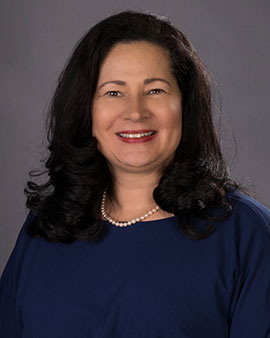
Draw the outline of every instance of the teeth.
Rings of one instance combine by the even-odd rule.
[[[154,134],[154,132],[149,132],[145,133],[131,134],[125,134],[119,133],[120,136],[126,138],[139,138],[147,136],[152,136],[150,135]]]

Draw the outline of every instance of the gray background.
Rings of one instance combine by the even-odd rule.
[[[205,64],[214,76],[217,86],[214,93],[219,107],[222,112],[221,117],[223,141],[223,148],[230,165],[232,176],[256,191],[256,198],[265,205],[270,206],[270,183],[268,176],[270,169],[269,103],[270,53],[270,23],[269,16],[270,2],[266,0],[243,1],[213,0],[138,1],[97,1],[23,0],[1,0],[0,11],[1,74],[0,80],[1,110],[0,138],[1,164],[0,169],[1,213],[0,236],[0,274],[6,263],[27,213],[23,191],[30,170],[39,166],[39,159],[44,152],[45,136],[43,125],[46,111],[56,85],[57,78],[74,45],[91,26],[107,16],[126,9],[144,10],[168,16],[177,27],[184,32],[194,45]],[[235,137],[237,148],[233,145]]]

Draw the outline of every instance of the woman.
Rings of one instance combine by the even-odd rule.
[[[249,196],[239,184],[230,179],[213,126],[211,106],[211,96],[207,73],[196,52],[183,34],[162,17],[128,10],[109,17],[94,26],[79,42],[61,76],[51,105],[48,126],[49,156],[46,167],[49,178],[44,184],[29,182],[26,190],[29,213],[1,279],[0,312],[0,337],[46,337],[85,338],[157,337],[258,338],[268,337],[270,333],[270,211]]]

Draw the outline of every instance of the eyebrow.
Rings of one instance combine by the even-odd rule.
[[[171,86],[171,83],[168,81],[164,79],[160,78],[152,77],[153,78],[148,78],[144,80],[144,84],[146,85],[149,84],[153,82],[160,81],[165,83]],[[123,86],[127,85],[125,84],[127,83],[121,80],[110,80],[112,81],[107,81],[101,84],[98,88],[98,90],[99,90],[106,85],[111,83],[116,84]]]

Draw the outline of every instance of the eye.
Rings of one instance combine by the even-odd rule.
[[[112,97],[116,96],[120,96],[121,95],[117,95],[121,93],[118,91],[109,91],[104,94],[107,96]]]
[[[163,91],[165,90],[158,88],[157,88],[150,90],[149,93],[158,94],[166,91]]]

